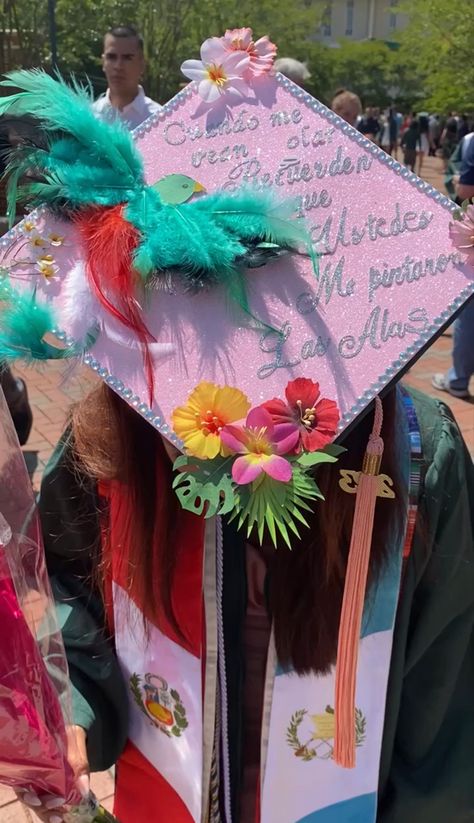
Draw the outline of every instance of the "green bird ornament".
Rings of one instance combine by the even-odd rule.
[[[170,205],[180,205],[190,200],[193,195],[206,192],[205,187],[197,181],[186,175],[175,173],[164,176],[152,186],[158,193],[163,203]]]

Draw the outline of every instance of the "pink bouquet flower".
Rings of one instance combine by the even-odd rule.
[[[469,204],[463,209],[455,223],[450,223],[450,237],[455,247],[467,256],[467,261],[474,266],[474,204]]]

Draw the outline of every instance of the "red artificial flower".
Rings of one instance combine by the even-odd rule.
[[[272,417],[274,424],[291,423],[298,429],[300,436],[297,451],[303,450],[313,452],[321,449],[333,440],[340,417],[339,409],[335,401],[320,397],[319,384],[307,378],[298,378],[289,382],[285,391],[286,403],[280,399],[275,398],[262,404]]]

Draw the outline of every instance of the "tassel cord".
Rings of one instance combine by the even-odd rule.
[[[355,715],[356,710],[355,701],[357,673],[361,629],[365,600],[376,503],[379,485],[379,473],[384,444],[381,435],[383,419],[383,410],[380,398],[376,396],[374,421],[358,483],[352,532],[348,560],[339,631],[336,671],[335,694],[335,724],[334,761],[345,768],[354,768],[356,744]]]

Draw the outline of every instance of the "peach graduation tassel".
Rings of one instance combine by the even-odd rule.
[[[355,695],[360,636],[366,589],[374,521],[375,508],[379,487],[379,474],[384,445],[381,436],[383,413],[381,400],[376,396],[374,424],[367,447],[357,487],[354,517],[347,567],[339,631],[335,683],[335,720],[334,761],[345,768],[354,768],[356,751]]]

